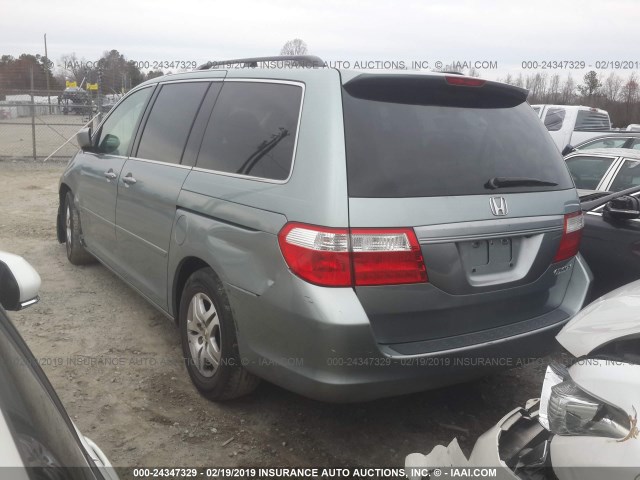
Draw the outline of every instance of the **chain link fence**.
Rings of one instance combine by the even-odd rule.
[[[74,137],[77,131],[90,124],[97,125],[102,115],[108,111],[119,98],[117,95],[93,96],[81,89],[71,93],[68,88],[65,92],[55,91],[32,91],[24,90],[0,91],[0,158],[9,159],[25,159],[70,158],[79,148]]]

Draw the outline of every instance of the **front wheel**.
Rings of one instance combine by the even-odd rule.
[[[81,265],[95,262],[94,258],[84,247],[81,242],[81,238],[82,234],[79,215],[78,211],[74,204],[73,195],[70,191],[66,193],[64,204],[64,216],[65,240],[67,257],[70,262],[75,265]]]
[[[235,324],[224,287],[211,268],[204,268],[192,274],[187,281],[182,293],[179,312],[179,324],[183,354],[187,370],[194,385],[208,399],[216,401],[233,399],[254,391],[260,380],[242,366],[238,348]]]

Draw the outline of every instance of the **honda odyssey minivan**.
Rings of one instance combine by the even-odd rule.
[[[130,91],[95,130],[78,132],[80,148],[61,177],[58,235],[74,265],[99,260],[178,325],[187,371],[198,390],[212,400],[231,399],[250,392],[261,378],[310,397],[335,402],[360,401],[424,390],[463,381],[547,352],[557,331],[583,306],[592,275],[578,253],[583,219],[573,182],[550,136],[526,101],[527,90],[500,83],[452,74],[393,71],[372,73],[313,66],[314,57],[275,57],[290,62],[290,68],[269,68],[273,58],[249,59],[204,65],[196,71],[151,79]]]

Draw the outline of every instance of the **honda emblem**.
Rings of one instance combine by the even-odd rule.
[[[492,214],[495,216],[506,216],[508,213],[508,209],[506,201],[504,197],[490,197],[489,201]]]

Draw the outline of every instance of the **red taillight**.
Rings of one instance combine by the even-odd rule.
[[[280,247],[286,262],[293,272],[308,282],[325,286],[348,286],[352,285],[352,280],[348,240],[348,230],[313,226],[295,223],[288,223],[280,232],[278,236]]]
[[[568,259],[576,255],[578,252],[584,225],[584,219],[582,211],[564,215],[564,226],[562,238],[556,254],[553,261],[554,263]]]
[[[465,86],[480,87],[484,85],[486,81],[481,79],[461,76],[445,76],[445,79],[448,84],[458,86]]]
[[[351,229],[351,243],[352,257],[355,285],[383,285],[427,282],[427,277],[425,265],[417,239],[412,229]]]
[[[320,227],[297,223],[288,223],[279,234],[279,243],[286,263],[293,272],[305,280],[318,285],[338,287],[358,285],[386,285],[427,282],[426,270],[418,242],[413,229],[340,229]]]

